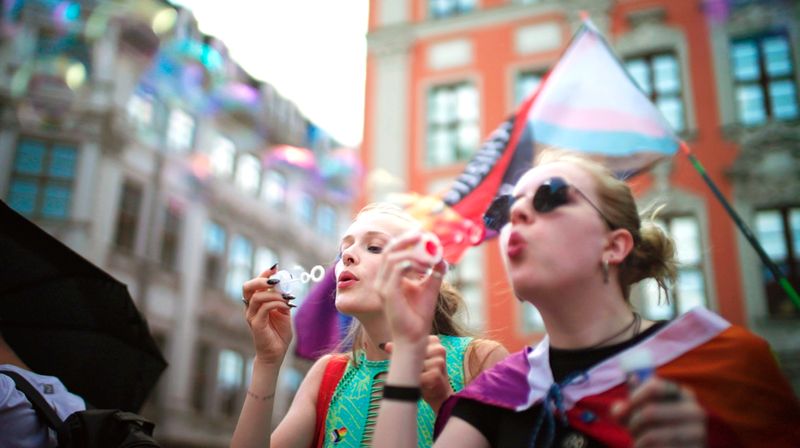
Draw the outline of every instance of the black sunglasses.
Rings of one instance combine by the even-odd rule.
[[[611,230],[616,228],[598,206],[591,201],[583,192],[576,187],[569,184],[561,177],[553,177],[544,181],[536,190],[532,198],[533,209],[539,213],[547,213],[569,202],[569,189],[574,190],[595,209]],[[483,217],[486,228],[498,231],[510,221],[510,208],[518,198],[511,195],[502,195],[495,198],[485,213]]]

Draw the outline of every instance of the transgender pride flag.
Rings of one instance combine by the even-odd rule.
[[[482,216],[495,196],[509,193],[518,179],[530,168],[536,148],[553,147],[588,153],[599,160],[623,178],[644,170],[660,159],[673,155],[679,147],[680,142],[661,113],[638,87],[597,29],[587,18],[555,65],[548,73],[538,88],[509,119],[503,122],[482,145],[443,197],[445,203],[464,218],[482,226]]]
[[[609,167],[618,172],[641,170],[660,158],[673,155],[679,147],[679,141],[661,113],[638,87],[611,50],[603,37],[590,21],[586,20],[559,61],[551,70],[541,87],[527,114],[527,125],[531,127],[534,141],[539,145],[555,146],[593,154],[604,158]]]

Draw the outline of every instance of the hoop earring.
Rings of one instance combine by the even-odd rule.
[[[609,264],[608,260],[604,259],[603,259],[601,263],[601,269],[603,276],[603,280],[604,284],[608,284],[609,282]]]

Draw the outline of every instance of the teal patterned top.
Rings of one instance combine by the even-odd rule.
[[[324,447],[351,448],[371,446],[372,438],[385,376],[389,364],[389,360],[373,361],[367,360],[362,350],[358,355],[358,364],[349,363],[333,394],[326,419]],[[472,338],[438,335],[446,351],[446,364],[451,386],[456,393],[464,387],[464,355]],[[434,411],[424,400],[420,399],[418,405],[418,447],[431,447],[433,442],[433,425],[436,417]]]

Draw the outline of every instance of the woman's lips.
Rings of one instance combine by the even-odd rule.
[[[513,260],[522,256],[523,253],[527,244],[525,240],[520,234],[516,232],[512,232],[509,238],[507,247],[506,252],[509,259]]]
[[[344,289],[349,287],[355,284],[359,280],[355,275],[348,271],[343,271],[339,276],[337,280],[337,289]]]

